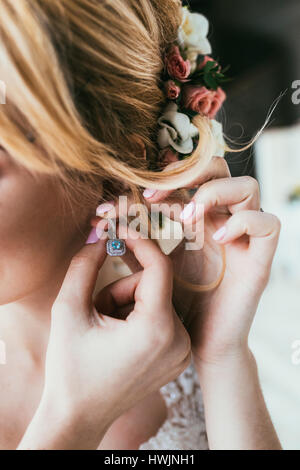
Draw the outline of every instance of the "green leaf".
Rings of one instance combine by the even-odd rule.
[[[204,80],[207,86],[212,89],[215,90],[218,88],[218,84],[216,80],[212,76],[208,75],[204,77]]]
[[[218,61],[214,60],[209,60],[201,70],[197,70],[191,75],[189,83],[193,85],[205,86],[209,89],[216,90],[220,84],[228,82],[233,79],[226,77],[225,73],[230,67],[229,65],[222,69],[221,68]],[[199,55],[197,59],[197,67],[204,61],[205,56]]]
[[[204,72],[205,74],[210,72],[215,66],[215,62],[213,61],[208,61],[205,66],[204,68]]]

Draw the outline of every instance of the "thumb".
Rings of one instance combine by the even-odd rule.
[[[103,264],[106,258],[106,244],[107,234],[102,234],[93,229],[85,245],[72,259],[55,302],[55,306],[62,304],[66,307],[70,307],[73,311],[85,311],[92,306],[92,298],[96,283],[99,271]],[[101,235],[101,239],[97,238]]]

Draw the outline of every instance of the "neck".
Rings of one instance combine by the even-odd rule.
[[[13,350],[26,351],[36,362],[44,361],[48,342],[51,322],[51,308],[56,298],[64,276],[53,276],[51,281],[45,282],[40,289],[33,292],[23,298],[5,305],[0,305],[0,340],[4,341],[7,346],[7,350]]]

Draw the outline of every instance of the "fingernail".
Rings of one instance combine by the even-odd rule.
[[[93,228],[89,235],[88,240],[87,238],[86,244],[94,244],[98,242],[99,240],[99,238],[97,234],[97,229],[95,228]]]
[[[195,210],[195,204],[192,200],[192,202],[188,204],[182,212],[181,211],[180,218],[182,220],[186,220],[190,218],[193,214]]]
[[[144,198],[149,199],[154,196],[154,195],[157,191],[158,190],[150,189],[146,189],[143,193]]]
[[[225,226],[221,228],[213,235],[213,239],[216,241],[220,241],[225,237],[227,230]]]
[[[98,206],[96,210],[96,213],[99,217],[107,212],[112,211],[110,210],[114,209],[114,205],[113,202],[108,202],[110,203],[105,203]]]

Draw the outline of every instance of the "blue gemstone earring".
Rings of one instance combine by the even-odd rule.
[[[107,241],[106,247],[108,255],[113,257],[122,256],[126,253],[126,245],[124,241],[122,240],[117,239],[113,239]]]
[[[117,238],[116,233],[116,226],[115,221],[109,220],[109,228],[108,232],[110,237],[106,244],[107,255],[114,257],[118,257],[123,256],[126,252],[126,245],[124,241]]]

